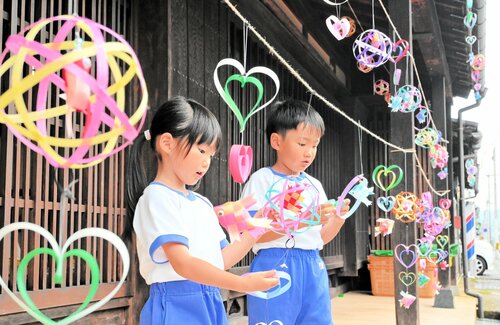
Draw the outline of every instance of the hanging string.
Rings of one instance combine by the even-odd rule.
[[[363,162],[362,145],[362,134],[360,129],[358,126],[358,141],[360,160],[361,174],[365,175],[364,174]],[[358,123],[360,124],[360,122],[358,119]]]
[[[365,31],[355,12],[350,3],[348,1],[347,4],[348,4],[351,11],[355,18],[355,19],[363,32]]]
[[[375,29],[375,15],[374,4],[374,0],[372,0],[372,29]]]
[[[323,96],[316,92],[302,76],[280,55],[274,47],[270,45],[268,41],[256,30],[231,2],[230,0],[224,0],[224,2],[233,12],[240,19],[248,24],[248,27],[260,41],[269,51],[290,73],[293,76],[305,87],[307,91],[313,92],[316,97],[327,106],[369,135],[380,142],[394,149],[394,151],[413,154],[418,165],[420,165],[419,159],[415,152],[415,148],[402,148],[382,138],[356,121],[343,111],[329,101]],[[429,184],[429,181],[421,167],[420,172]],[[442,196],[441,192],[439,192],[433,189],[436,194]]]
[[[248,27],[249,29],[248,23],[244,21],[243,24],[243,64],[244,70],[246,73],[247,54],[248,36]]]

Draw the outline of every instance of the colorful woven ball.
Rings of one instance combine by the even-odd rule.
[[[390,86],[388,82],[382,79],[378,79],[380,80],[375,81],[373,87],[375,95],[376,94],[382,96],[389,92],[390,90]]]
[[[433,146],[439,142],[440,136],[436,130],[431,128],[425,128],[421,130],[415,135],[415,144],[424,148],[429,148]]]
[[[86,18],[71,16],[57,16],[34,23],[16,35],[11,35],[6,42],[6,47],[0,58],[0,77],[9,72],[11,76],[9,89],[0,95],[0,122],[5,124],[13,134],[32,150],[46,157],[47,161],[55,167],[80,168],[95,165],[129,145],[137,135],[145,120],[148,95],[145,82],[138,58],[128,43],[118,34],[106,27]],[[127,93],[133,92],[141,95],[138,106],[129,117],[125,112],[125,108],[128,98]],[[47,43],[39,43],[40,33],[51,25],[57,30],[53,40]],[[82,127],[76,126],[74,135],[66,138],[65,131],[59,128],[74,129],[73,120],[81,121]],[[30,110],[26,99],[33,95],[32,102],[37,104]],[[58,103],[54,98],[66,96],[67,102]],[[137,80],[137,89],[132,86],[133,80]],[[87,96],[79,87],[88,89]],[[90,73],[90,65],[94,67],[94,72]],[[82,37],[74,36],[83,33]],[[80,107],[77,103],[84,103]]]
[[[436,145],[431,146],[429,152],[429,156],[432,168],[443,168],[447,165],[449,156],[447,149],[443,146],[439,144],[434,144]]]
[[[398,111],[405,113],[409,113],[414,111],[419,108],[422,100],[422,96],[420,91],[418,88],[411,85],[404,85],[398,89],[397,97],[401,98],[401,105]]]
[[[286,235],[290,238],[294,234],[308,230],[311,226],[318,225],[321,220],[317,211],[319,207],[319,193],[314,186],[300,181],[291,177],[280,179],[274,183],[265,194],[266,203],[264,204],[263,209],[266,218],[271,219],[270,212],[273,210],[279,213],[279,218],[271,223],[272,230],[277,233]]]
[[[353,43],[353,52],[354,56],[358,62],[372,68],[377,67],[388,61],[392,51],[392,42],[388,36],[377,30],[373,29],[369,29],[359,35]]]
[[[422,206],[421,201],[416,195],[410,192],[400,192],[396,197],[396,202],[394,208],[391,210],[395,217],[395,219],[405,223],[409,223],[414,221],[419,213],[421,213]]]
[[[359,62],[357,62],[357,66],[358,70],[359,70],[364,73],[368,73],[372,71],[373,69],[373,68]]]

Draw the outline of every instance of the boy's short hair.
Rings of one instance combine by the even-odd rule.
[[[304,124],[318,129],[323,136],[325,130],[324,121],[318,112],[311,106],[307,103],[303,101],[290,99],[285,101],[276,102],[273,106],[267,121],[266,130],[267,138],[269,142],[273,133],[278,133],[285,137],[287,130],[296,129],[299,124],[304,123]]]

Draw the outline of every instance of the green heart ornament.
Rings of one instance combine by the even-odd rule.
[[[280,86],[280,82],[276,73],[267,67],[259,66],[254,67],[247,71],[243,65],[238,61],[230,58],[225,58],[220,61],[215,68],[213,77],[216,89],[222,98],[234,113],[239,123],[240,128],[240,132],[244,132],[246,124],[250,117],[266,107],[272,103],[278,94]],[[255,103],[246,116],[243,116],[240,109],[229,92],[228,86],[231,81],[237,81],[241,83],[241,88],[244,88],[246,84],[253,84],[257,89],[257,96]],[[257,74],[266,76],[271,79],[275,86],[275,90],[273,96],[267,96],[268,100],[263,103],[264,93],[264,88],[262,82],[257,78],[251,75],[257,75]],[[219,79],[218,72],[219,68],[224,66],[229,66],[238,72],[233,74],[226,80],[223,87]]]
[[[402,170],[399,166],[395,165],[390,165],[388,168],[384,165],[379,165],[373,170],[372,175],[372,180],[376,186],[384,191],[388,191],[394,188],[401,183],[403,178],[404,174]],[[384,187],[384,183],[382,180],[382,176],[387,177],[390,174],[391,178],[388,185]],[[400,172],[398,176],[393,170]]]
[[[0,229],[0,242],[10,233],[21,230],[27,230],[32,231],[45,238],[52,248],[36,248],[23,257],[19,266],[17,276],[17,285],[21,298],[12,292],[0,274],[0,286],[6,294],[20,306],[25,311],[38,321],[44,324],[52,324],[65,325],[71,323],[99,309],[117,294],[124,283],[130,267],[130,257],[126,246],[120,237],[108,230],[101,228],[87,228],[77,231],[68,238],[62,247],[58,243],[51,233],[39,226],[35,224],[27,222],[19,222],[6,225]],[[67,317],[57,322],[49,318],[38,309],[29,296],[25,283],[25,275],[27,266],[34,257],[41,254],[47,254],[53,257],[56,262],[56,271],[54,278],[54,283],[61,283],[63,279],[63,267],[65,259],[69,257],[77,257],[82,258],[90,269],[91,273],[91,278],[90,289],[85,299],[80,307],[73,313]],[[80,239],[88,237],[97,237],[107,241],[115,247],[121,257],[123,266],[120,280],[112,290],[100,300],[89,306],[89,304],[94,297],[98,289],[99,283],[99,267],[94,257],[89,252],[79,249],[75,249],[67,251],[72,244]]]
[[[49,248],[38,248],[28,253],[21,261],[18,268],[17,277],[17,286],[20,294],[32,311],[38,314],[43,324],[55,324],[59,323],[54,321],[41,312],[31,299],[26,289],[25,276],[26,269],[30,261],[36,256],[42,254],[47,254],[52,256],[56,263],[56,272],[54,278],[54,283],[61,284],[63,280],[63,263],[66,258],[74,256],[82,258],[90,269],[91,271],[91,286],[86,298],[79,308],[73,313],[64,319],[70,319],[79,318],[78,315],[90,302],[96,293],[99,285],[99,277],[100,273],[98,264],[93,255],[84,250],[78,249],[74,249],[65,253],[62,257],[55,251]]]
[[[223,98],[226,102],[235,115],[240,125],[240,132],[244,131],[246,124],[249,118],[254,114],[255,114],[258,107],[262,100],[264,91],[263,86],[259,79],[249,76],[243,76],[239,74],[232,74],[226,81],[224,88],[224,93]],[[244,88],[245,84],[249,83],[254,85],[257,89],[257,99],[254,105],[248,114],[244,118],[240,110],[240,109],[234,101],[229,92],[228,87],[229,83],[233,81],[237,81],[241,83],[241,88]]]

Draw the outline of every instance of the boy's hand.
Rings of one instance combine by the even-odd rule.
[[[317,212],[320,216],[320,224],[324,225],[328,222],[331,217],[335,214],[335,207],[333,203],[329,202],[328,203],[324,203],[320,205],[320,207],[317,211]]]
[[[340,215],[341,216],[336,215],[336,213],[335,212],[335,216],[343,220],[346,220],[342,218],[342,216],[348,213],[350,209],[350,203],[351,203],[349,199],[345,199],[343,204],[341,208]]]
[[[249,273],[244,275],[243,282],[243,287],[241,291],[244,292],[265,291],[279,284],[279,278],[275,277],[277,272],[274,270],[268,270],[270,271],[255,272]]]

